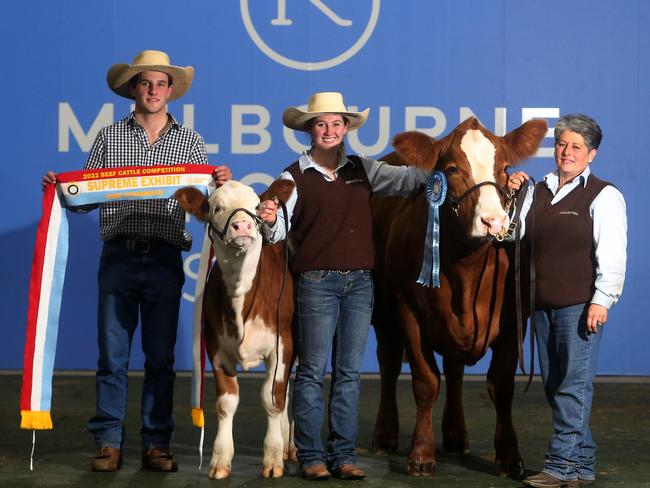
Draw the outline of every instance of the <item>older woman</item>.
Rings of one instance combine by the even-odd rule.
[[[596,156],[602,136],[601,129],[593,119],[581,114],[571,114],[559,119],[555,128],[555,156],[556,171],[548,174],[528,195],[522,211],[522,230],[528,243],[533,245],[536,274],[536,289],[534,311],[540,368],[546,396],[552,409],[554,430],[545,459],[543,471],[524,480],[525,485],[536,487],[556,487],[590,485],[595,478],[595,446],[589,425],[593,392],[593,381],[596,371],[599,348],[610,307],[619,299],[623,287],[626,264],[627,223],[625,201],[620,191],[610,183],[599,179],[590,172],[590,164]],[[509,189],[517,189],[529,178],[524,172],[511,175],[508,184]]]
[[[293,180],[297,185],[287,203],[290,231],[299,244],[293,256],[291,266],[296,279],[295,337],[299,358],[294,387],[295,440],[303,476],[309,480],[326,479],[332,475],[344,479],[360,479],[366,475],[356,464],[355,442],[358,430],[357,422],[360,387],[360,370],[372,313],[373,295],[372,269],[374,257],[369,199],[373,193],[406,195],[422,187],[428,175],[414,167],[391,165],[363,157],[345,155],[344,139],[347,132],[361,127],[366,121],[368,110],[361,112],[347,111],[341,93],[325,92],[312,95],[306,111],[291,107],[284,112],[283,121],[287,127],[311,134],[312,146],[281,174],[279,178]],[[259,216],[268,223],[267,238],[273,243],[286,237],[282,214],[276,214],[276,202],[266,201]],[[329,432],[325,450],[321,438],[323,415],[323,381],[331,351],[332,379],[329,397]]]

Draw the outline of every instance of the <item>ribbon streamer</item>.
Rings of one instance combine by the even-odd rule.
[[[445,175],[442,171],[436,170],[431,173],[425,187],[425,193],[428,204],[428,221],[424,248],[422,266],[417,282],[424,286],[440,287],[440,230],[439,207],[444,203],[447,193],[447,180]]]
[[[97,204],[109,201],[170,198],[177,189],[186,186],[193,186],[207,193],[213,186],[213,165],[167,165],[163,166],[139,166],[68,172],[57,175],[57,185],[47,185],[43,195],[43,213],[37,231],[30,281],[23,377],[20,399],[21,419],[21,429],[52,429],[51,409],[52,379],[59,323],[59,317],[68,249],[68,232],[67,217],[64,208],[88,204]]]

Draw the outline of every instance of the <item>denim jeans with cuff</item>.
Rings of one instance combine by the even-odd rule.
[[[354,270],[347,272],[328,270],[302,272],[296,278],[296,304],[294,324],[297,350],[299,357],[294,386],[293,402],[295,426],[295,441],[298,451],[298,458],[302,469],[321,463],[325,464],[332,470],[336,470],[341,464],[356,463],[355,443],[358,431],[358,416],[360,385],[360,370],[371,320],[373,300],[373,284],[371,270]],[[323,382],[331,350],[332,379],[329,396],[329,421],[326,450],[321,439],[321,430],[323,422]]]
[[[565,481],[580,479],[590,481],[595,479],[595,458],[596,448],[589,425],[593,395],[593,381],[596,371],[600,345],[603,333],[603,326],[598,327],[598,334],[586,332],[586,315],[589,304],[580,304],[559,309],[541,310],[535,311],[536,333],[541,373],[547,399],[552,409],[554,431],[545,458],[543,471]]]
[[[128,250],[118,243],[108,241],[104,245],[99,268],[98,340],[99,350],[98,368],[96,374],[96,413],[88,422],[87,429],[94,434],[97,447],[121,447],[123,440],[123,424],[126,417],[128,370],[132,339],[140,317],[142,346],[145,359],[141,404],[141,440],[143,450],[170,445],[175,425],[173,411],[174,357],[181,292],[184,279],[181,251],[173,245],[158,241],[145,252]]]

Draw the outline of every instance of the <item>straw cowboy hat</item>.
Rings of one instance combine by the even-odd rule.
[[[314,94],[309,98],[307,110],[303,111],[296,107],[291,107],[285,110],[283,117],[283,121],[284,125],[290,128],[301,131],[309,131],[309,121],[314,118],[324,114],[339,114],[345,117],[348,122],[347,127],[348,131],[357,129],[365,123],[370,109],[359,112],[349,112],[344,104],[342,94],[337,92],[320,92]]]
[[[133,99],[130,93],[129,80],[134,76],[145,71],[156,71],[168,74],[173,80],[173,90],[169,100],[175,100],[181,97],[189,88],[192,82],[194,74],[194,70],[192,66],[182,67],[171,65],[169,57],[165,52],[153,50],[146,50],[139,53],[133,60],[132,64],[114,64],[109,70],[107,76],[107,82],[112,91],[121,96],[126,98]]]

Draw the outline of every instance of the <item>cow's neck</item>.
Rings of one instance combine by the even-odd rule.
[[[251,245],[247,252],[243,253],[238,253],[224,245],[222,242],[215,242],[214,248],[216,260],[221,272],[228,297],[242,297],[251,289],[256,275],[262,247],[262,241],[259,237]]]

